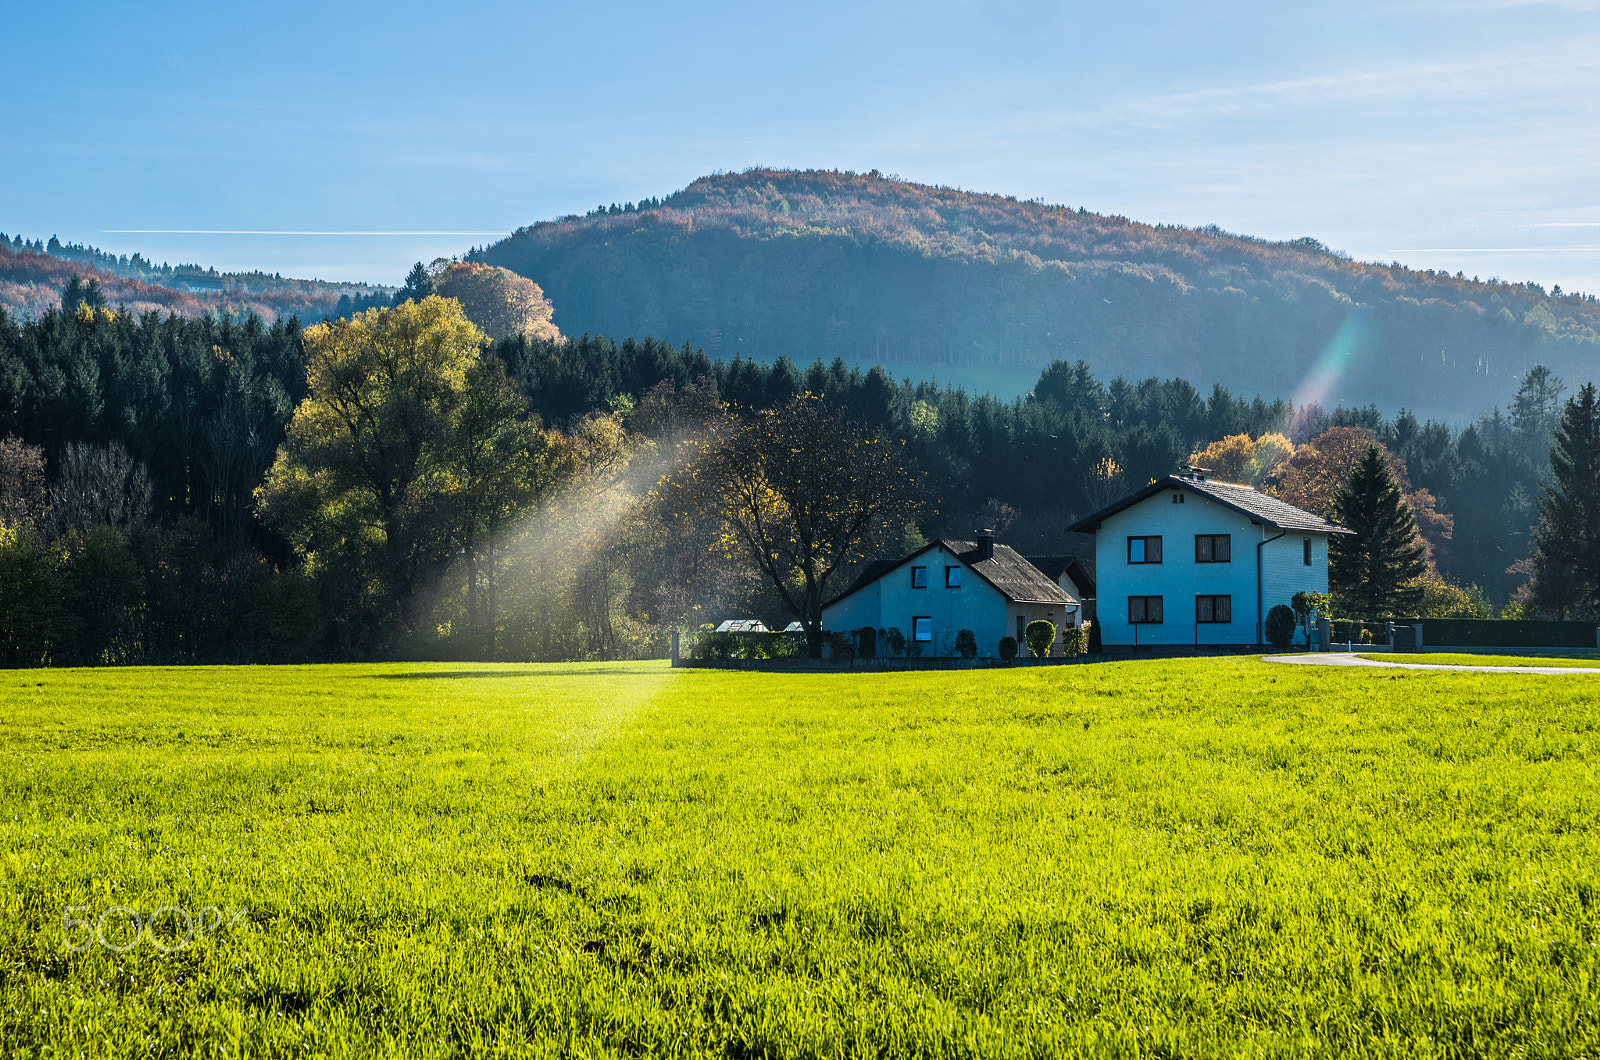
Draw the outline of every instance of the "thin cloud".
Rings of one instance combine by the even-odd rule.
[[[1600,250],[1600,244],[1585,245],[1497,248],[1462,248],[1458,247],[1410,248],[1397,249],[1391,252],[1397,254],[1420,254],[1424,253],[1453,254],[1557,254],[1568,251],[1587,251]]]

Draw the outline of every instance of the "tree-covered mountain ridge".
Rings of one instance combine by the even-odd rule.
[[[1273,242],[1206,228],[1148,224],[1074,208],[850,172],[753,169],[704,177],[673,194],[528,226],[467,257],[506,267],[539,282],[555,306],[555,322],[565,334],[654,335],[691,342],[711,355],[818,357],[907,365],[1040,368],[1056,359],[1083,360],[1106,375],[1169,376],[1321,401],[1407,405],[1443,415],[1470,416],[1498,401],[1537,362],[1571,378],[1590,378],[1600,360],[1600,304],[1590,295],[1354,260],[1311,238]]]
[[[353,311],[389,303],[394,289],[374,285],[289,278],[262,272],[228,273],[196,265],[156,265],[138,254],[117,256],[86,245],[8,237],[0,232],[0,309],[14,314],[38,317],[59,304],[76,276],[83,284],[94,280],[95,290],[112,306],[123,305],[136,315],[151,311],[197,317],[206,313],[261,316],[267,323],[295,316],[307,322],[329,315],[348,315]]]

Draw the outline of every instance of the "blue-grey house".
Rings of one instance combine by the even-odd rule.
[[[1266,612],[1302,591],[1327,593],[1329,537],[1350,532],[1252,487],[1210,480],[1205,469],[1188,468],[1170,475],[1073,524],[1068,530],[1095,534],[1096,615],[1103,645],[1248,645],[1264,643],[1263,623]]]

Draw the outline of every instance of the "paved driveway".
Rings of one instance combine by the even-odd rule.
[[[1518,666],[1466,666],[1405,662],[1392,662],[1363,659],[1354,654],[1338,653],[1308,653],[1295,655],[1263,656],[1265,662],[1298,665],[1335,666],[1422,670],[1441,670],[1461,672],[1600,676],[1600,667],[1584,668],[1570,667]]]

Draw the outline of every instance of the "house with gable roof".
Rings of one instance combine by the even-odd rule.
[[[939,539],[901,559],[873,561],[849,587],[822,607],[822,628],[835,631],[896,628],[926,656],[952,656],[956,634],[964,628],[974,632],[979,657],[997,657],[1000,639],[1011,635],[1023,646],[1025,625],[1042,618],[1051,622],[1058,630],[1081,623],[1081,602],[1014,550],[985,535],[974,541]]]
[[[1351,532],[1252,487],[1212,480],[1206,468],[1186,467],[1067,527],[1069,531],[1095,534],[1096,621],[1105,646],[1179,645],[1210,646],[1264,644],[1264,616],[1276,604],[1289,604],[1296,592],[1328,592],[1328,543],[1332,536]]]

